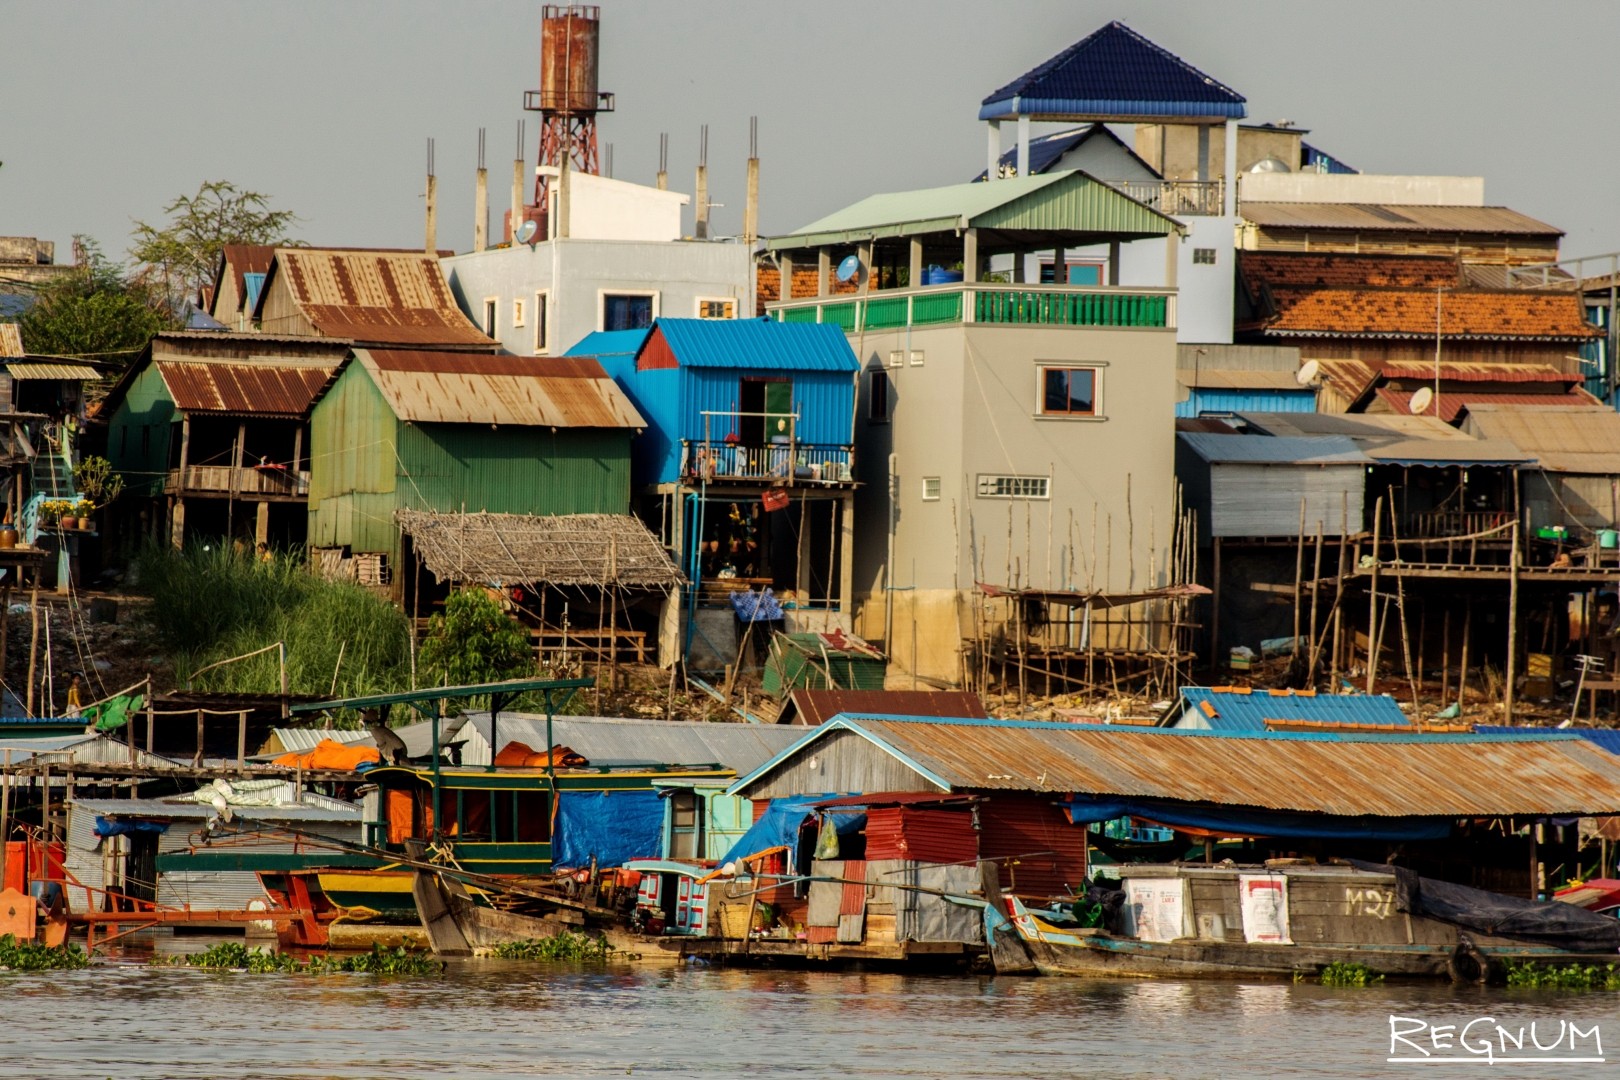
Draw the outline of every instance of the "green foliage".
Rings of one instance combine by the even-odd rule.
[[[90,962],[89,956],[80,948],[72,943],[58,947],[52,947],[30,942],[18,942],[12,933],[0,937],[0,969],[22,971],[77,969],[86,967]]]
[[[1508,963],[1505,983],[1510,987],[1587,991],[1598,990],[1620,990],[1620,970],[1614,964],[1600,965],[1582,965],[1574,964],[1562,966],[1532,962]]]
[[[1380,984],[1384,981],[1385,976],[1362,964],[1351,962],[1335,962],[1325,966],[1321,972],[1319,981],[1323,986],[1346,987],[1366,987]]]
[[[145,279],[128,277],[123,268],[104,257],[92,239],[76,237],[84,253],[82,264],[39,289],[35,303],[18,321],[27,351],[35,355],[89,358],[114,363],[127,363],[140,352],[157,332],[180,325],[162,292]]]
[[[154,547],[141,554],[136,564],[140,588],[154,599],[148,617],[158,640],[174,659],[177,678],[185,683],[189,673],[226,658],[245,654],[281,641],[286,643],[289,689],[294,694],[331,695],[348,696],[399,691],[409,686],[409,644],[407,620],[391,605],[357,583],[327,581],[309,573],[295,556],[275,553],[267,562],[223,544],[191,545],[183,551]],[[279,657],[274,651],[204,672],[196,688],[220,691],[271,693],[279,691]]]
[[[166,288],[178,296],[195,295],[212,283],[224,245],[231,244],[281,245],[289,242],[285,232],[298,218],[290,211],[269,209],[269,196],[240,188],[226,180],[202,182],[195,195],[178,197],[163,208],[170,221],[161,228],[138,220],[135,225],[131,255],[161,276]]]
[[[74,484],[78,492],[96,507],[104,507],[117,498],[124,488],[124,477],[115,472],[109,459],[97,456],[83,457],[73,468]]]
[[[251,973],[325,974],[356,973],[387,975],[434,975],[443,973],[444,965],[426,953],[401,947],[385,949],[375,943],[369,952],[340,957],[325,954],[311,955],[306,960],[289,953],[269,952],[257,947],[250,949],[238,942],[222,942],[201,953],[153,957],[152,964],[159,966],[185,966],[217,971],[233,971]]]
[[[533,675],[537,667],[524,627],[510,616],[483,589],[469,588],[450,595],[443,613],[434,615],[418,655],[418,671],[425,681],[453,685],[468,685]]]
[[[551,937],[504,943],[493,948],[490,954],[500,959],[521,960],[604,962],[613,958],[615,951],[605,939],[567,931],[561,931]]]

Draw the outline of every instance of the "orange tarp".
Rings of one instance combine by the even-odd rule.
[[[341,771],[355,771],[362,763],[380,763],[380,752],[374,747],[342,744],[330,739],[322,739],[312,750],[305,752],[292,751],[275,758],[272,763],[279,766],[318,770]]]
[[[494,764],[499,767],[545,767],[548,763],[548,755],[518,741],[513,741],[506,744],[495,756]],[[559,768],[580,768],[588,765],[588,760],[567,746],[554,746],[550,755],[550,764]]]

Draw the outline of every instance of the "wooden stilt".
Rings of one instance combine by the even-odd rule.
[[[1375,507],[1372,552],[1373,563],[1371,571],[1369,597],[1368,642],[1368,659],[1366,675],[1366,693],[1374,693],[1379,650],[1378,629],[1377,588],[1381,557],[1380,546],[1382,519],[1383,496],[1378,496]]]

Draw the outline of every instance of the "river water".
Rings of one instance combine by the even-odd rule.
[[[454,962],[443,977],[251,975],[149,967],[133,960],[72,972],[0,975],[0,1017],[7,1035],[4,1076],[44,1078],[312,1078],[700,1077],[1160,1077],[1436,1075],[1424,1065],[1391,1063],[1390,1016],[1459,1026],[1484,1015],[1513,1032],[1535,1020],[1543,1046],[1554,1043],[1560,1020],[1598,1029],[1609,1064],[1495,1064],[1491,1076],[1566,1076],[1606,1072],[1620,1059],[1620,997],[1411,985],[1336,990],[1308,984],[986,978],[630,966],[594,968],[493,961]],[[1436,1051],[1428,1031],[1395,1048],[1408,1057],[1413,1044],[1484,1067],[1483,1060],[1453,1044]],[[1599,1056],[1594,1038],[1566,1038],[1546,1057]],[[1498,1057],[1495,1029],[1475,1026],[1471,1046],[1486,1032]],[[1470,1074],[1467,1064],[1438,1075]]]

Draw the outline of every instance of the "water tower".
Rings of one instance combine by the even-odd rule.
[[[600,8],[595,5],[543,5],[542,12],[541,90],[525,92],[524,109],[542,114],[538,165],[560,166],[566,158],[570,168],[599,176],[600,172],[596,122],[597,113],[614,111],[614,95],[597,90],[599,47]],[[545,213],[548,177],[539,176],[535,188],[535,206]]]

